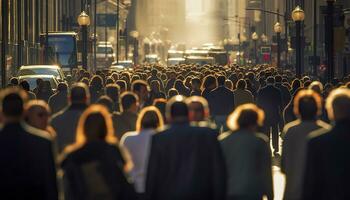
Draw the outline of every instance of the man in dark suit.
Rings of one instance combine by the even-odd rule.
[[[68,104],[68,85],[65,83],[59,83],[57,89],[58,92],[54,94],[50,97],[48,102],[51,109],[51,112],[54,114],[65,108]]]
[[[257,99],[257,105],[264,110],[266,116],[264,124],[264,133],[270,138],[271,129],[272,131],[272,142],[274,150],[274,153],[276,156],[279,151],[279,130],[278,125],[281,119],[282,96],[280,90],[274,86],[275,79],[271,76],[267,78],[267,85],[259,90],[258,92]]]
[[[334,123],[336,125],[329,131],[318,131],[311,133],[311,137],[308,144],[306,166],[304,174],[303,197],[304,200],[311,200],[315,199],[320,200],[346,200],[350,199],[350,192],[349,188],[350,180],[350,136],[349,132],[350,128],[350,93],[349,89],[335,89],[329,96],[327,100],[326,106],[329,117]]]
[[[208,96],[208,100],[210,108],[211,113],[215,120],[219,128],[220,127],[225,127],[224,129],[226,130],[226,119],[229,114],[234,110],[234,94],[231,90],[226,87],[225,86],[225,80],[226,80],[225,76],[221,75],[217,77],[217,79],[218,87],[210,92]]]
[[[78,83],[73,85],[69,96],[68,97],[70,104],[69,106],[54,115],[52,118],[51,124],[55,130],[57,135],[57,143],[59,152],[63,151],[66,146],[73,143],[75,141],[77,125],[78,125],[78,121],[81,115],[87,107],[90,101],[90,96],[89,91],[87,87],[84,83]]]
[[[225,165],[222,152],[214,130],[203,127],[194,127],[189,125],[188,112],[188,108],[184,101],[184,97],[180,96],[176,96],[171,99],[167,105],[167,116],[170,126],[165,130],[153,136],[148,168],[146,187],[146,195],[149,200],[220,200],[225,199],[226,184]]]
[[[58,198],[56,179],[56,172],[51,140],[48,139],[48,133],[31,127],[23,123],[24,103],[27,97],[24,91],[14,88],[9,88],[2,92],[2,111],[4,126],[0,132],[0,189],[1,199],[17,199],[54,200]]]

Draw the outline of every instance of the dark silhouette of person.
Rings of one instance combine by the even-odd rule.
[[[17,88],[8,88],[1,92],[2,97],[1,102],[3,121],[3,127],[0,132],[0,163],[1,167],[0,174],[1,179],[0,190],[2,199],[30,199],[45,200],[49,199],[58,200],[58,194],[56,180],[56,175],[55,162],[52,147],[52,143],[48,136],[47,132],[31,127],[22,122],[24,114],[24,106],[27,100],[27,96],[25,92]]]
[[[65,83],[59,83],[57,88],[57,92],[50,97],[48,103],[51,109],[52,114],[54,114],[58,112],[68,106],[68,85]]]
[[[64,153],[64,158],[61,164],[63,171],[64,169],[65,195],[66,199],[80,200],[81,199],[111,199],[132,200],[137,199],[133,188],[128,182],[124,174],[123,170],[125,166],[125,162],[122,151],[118,147],[117,139],[115,137],[111,118],[109,112],[104,106],[98,105],[91,105],[80,117],[77,129],[76,140],[73,144],[65,148]]]
[[[348,156],[350,152],[350,137],[349,133],[350,125],[350,93],[349,89],[343,88],[332,90],[326,101],[326,107],[328,115],[334,126],[331,130],[326,131],[322,130],[311,133],[310,139],[307,146],[306,166],[304,174],[304,179],[302,199],[307,200],[311,199],[324,200],[345,200],[350,199],[349,183],[350,177],[350,157]]]
[[[149,93],[150,89],[148,83],[142,80],[137,80],[133,82],[131,88],[132,88],[132,92],[136,94],[138,96],[139,106],[139,110],[145,107],[152,105],[153,102],[152,101],[150,98]]]
[[[61,152],[64,148],[66,146],[75,142],[75,134],[78,123],[79,118],[90,102],[90,95],[87,86],[83,83],[77,83],[72,86],[70,93],[68,97],[68,101],[71,102],[69,106],[55,114],[52,118],[51,124],[56,132],[57,136],[57,143],[58,151]]]
[[[301,199],[302,186],[303,182],[302,179],[305,166],[307,142],[311,132],[319,129],[328,130],[331,128],[328,124],[318,119],[322,109],[322,100],[319,94],[311,90],[300,90],[294,99],[294,111],[298,119],[285,125],[283,132],[282,131],[283,145],[281,166],[281,170],[286,176],[286,186],[284,195],[284,199],[287,200]]]
[[[192,88],[190,95],[191,96],[201,96],[202,91],[201,90],[201,81],[200,79],[196,77],[197,78],[192,78],[191,81],[191,90]]]
[[[178,91],[179,95],[182,95],[188,97],[190,96],[190,92],[191,92],[189,88],[188,88],[184,85],[183,81],[178,79],[179,80],[176,80],[174,84],[174,88]]]
[[[267,85],[259,90],[258,92],[257,99],[257,105],[264,110],[266,116],[264,124],[264,128],[263,132],[270,138],[270,134],[272,134],[272,143],[275,155],[278,154],[279,150],[279,129],[278,125],[281,119],[282,96],[280,90],[274,86],[275,81],[273,76],[271,76],[267,78]]]
[[[121,96],[121,105],[120,110],[121,112],[115,115],[113,115],[113,122],[115,130],[115,133],[118,139],[119,139],[127,132],[136,130],[137,112],[138,114],[139,104],[139,100],[137,95],[131,92],[124,92]]]
[[[264,116],[264,112],[255,105],[253,104],[244,104],[240,106],[229,116],[227,121],[230,131],[226,132],[219,136],[219,138],[226,162],[227,176],[227,200],[233,200],[262,199],[265,195],[268,200],[273,200],[273,188],[271,158],[271,153],[269,143],[269,139],[263,134],[257,132],[259,126],[263,126]]]
[[[226,183],[225,179],[226,175],[225,170],[225,166],[220,145],[216,138],[216,132],[208,128],[189,126],[188,109],[183,96],[175,96],[168,102],[166,110],[167,120],[170,124],[167,129],[158,133],[153,136],[148,167],[146,183],[146,195],[147,199],[158,200],[164,199],[171,200],[192,200],[196,199],[207,200],[220,200],[225,199]]]
[[[116,84],[107,84],[105,88],[105,93],[113,102],[113,112],[119,112],[120,104],[119,106],[120,91],[120,87]]]
[[[103,95],[104,90],[103,89],[103,80],[101,76],[97,75],[96,75],[94,76],[93,76],[89,84],[90,97],[90,101],[91,103],[95,103],[98,99],[99,97]]]
[[[230,89],[226,88],[224,84],[226,79],[225,76],[221,75],[217,77],[217,79],[218,87],[210,92],[207,98],[209,105],[211,113],[218,127],[224,127],[224,130],[226,130],[226,119],[229,114],[234,110],[235,105],[234,98],[234,94]]]
[[[50,97],[54,94],[50,83],[49,81],[42,81],[44,82],[40,82],[39,85],[36,96],[38,100],[43,100],[47,103]]]
[[[30,86],[28,82],[29,81],[23,80],[19,83],[19,87],[20,87],[27,92],[29,100],[33,100],[37,98],[36,97],[35,93],[30,90]]]

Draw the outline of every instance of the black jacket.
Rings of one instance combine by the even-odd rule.
[[[310,139],[308,146],[307,158],[304,178],[303,197],[304,200],[350,200],[350,192],[349,188],[350,182],[350,136],[349,132],[350,128],[350,120],[337,122],[334,128],[330,131],[323,133],[319,133],[320,135]]]
[[[207,99],[209,104],[211,114],[214,116],[222,115],[226,116],[233,112],[234,108],[234,93],[230,90],[224,86],[220,86],[210,92]]]
[[[214,130],[202,127],[193,127],[187,124],[175,124],[169,128],[153,136],[148,168],[146,187],[147,200],[221,200],[225,199],[226,181],[225,165],[222,152]]]
[[[68,154],[62,163],[62,167],[64,171],[65,193],[65,199],[70,200],[94,199],[123,200],[131,200],[135,199],[135,194],[133,188],[127,181],[122,170],[123,169],[124,161],[118,148],[115,146],[102,141],[86,143],[84,146]]]
[[[18,123],[6,124],[0,132],[0,189],[1,199],[8,200],[6,199],[17,200],[27,199],[46,200],[53,200],[58,199],[57,185],[56,180],[56,171],[51,141],[49,139],[45,138],[47,133],[30,127],[27,125]]]
[[[278,123],[281,117],[282,97],[281,93],[279,89],[272,85],[268,85],[263,88],[262,88],[258,91],[257,100],[257,105],[264,110],[265,114],[265,125],[269,126]]]

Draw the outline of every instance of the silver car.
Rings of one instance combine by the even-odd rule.
[[[19,78],[20,76],[41,75],[49,75],[53,76],[59,81],[63,81],[65,80],[65,76],[63,71],[59,66],[55,65],[27,65],[29,66],[24,66],[20,67],[18,74]]]

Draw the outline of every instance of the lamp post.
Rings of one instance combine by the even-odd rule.
[[[276,34],[277,38],[277,67],[279,68],[281,67],[280,58],[280,52],[281,54],[280,45],[280,39],[281,35],[280,37],[282,31],[282,27],[280,23],[278,21],[274,26],[274,30]]]
[[[83,69],[87,70],[87,40],[88,40],[87,28],[90,24],[90,18],[84,11],[79,15],[78,19],[78,23],[81,27],[83,43],[82,48],[82,65]]]
[[[325,17],[325,36],[326,38],[325,43],[325,47],[327,62],[327,80],[329,83],[333,80],[334,76],[334,37],[333,22],[334,4],[336,0],[327,0],[327,14]]]
[[[134,65],[138,64],[137,63],[138,51],[138,42],[139,32],[134,30],[135,31],[131,31],[130,34],[130,36],[133,38],[134,42],[134,46],[133,55]]]
[[[296,73],[297,77],[301,78],[302,70],[302,51],[303,49],[301,43],[301,24],[305,18],[305,14],[303,10],[302,10],[300,6],[297,6],[292,12],[292,18],[296,25]]]
[[[252,39],[254,43],[254,56],[255,64],[259,63],[258,62],[258,61],[257,58],[258,60],[257,53],[257,41],[259,38],[258,34],[255,32],[252,34]]]

